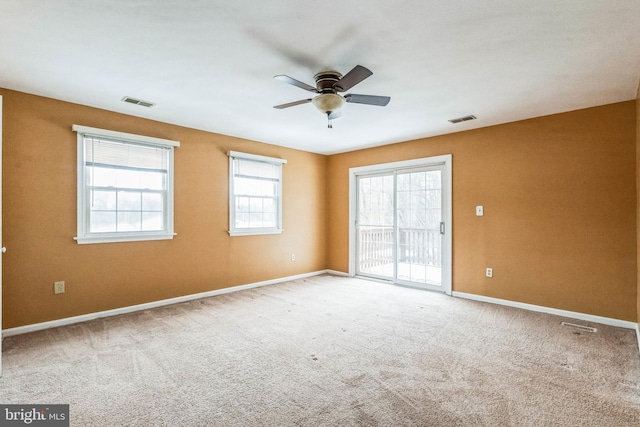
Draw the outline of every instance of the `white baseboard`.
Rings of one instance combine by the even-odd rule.
[[[347,273],[335,270],[326,270],[326,273],[329,274],[336,276],[347,277],[352,277]]]
[[[323,274],[334,274],[328,270],[318,271],[254,283],[242,285],[178,297],[125,307],[71,317],[6,329],[2,331],[2,336],[5,337],[28,333],[73,324],[84,322],[100,318],[108,317],[170,305],[224,294],[249,289],[315,276]]]
[[[451,296],[462,298],[517,308],[571,318],[591,322],[612,326],[636,330],[640,340],[640,333],[638,330],[638,323],[616,319],[581,313],[535,305],[517,302],[479,295],[453,291]]]

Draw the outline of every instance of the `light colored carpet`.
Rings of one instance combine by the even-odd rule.
[[[4,377],[0,381],[0,403],[70,403],[72,426],[636,426],[640,425],[640,360],[634,331],[599,325],[597,333],[583,332],[559,325],[564,320],[584,324],[570,319],[448,297],[438,294],[349,278],[319,276],[161,308],[4,339]]]

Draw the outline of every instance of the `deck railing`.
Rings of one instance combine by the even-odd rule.
[[[398,262],[440,267],[441,263],[441,244],[440,231],[411,228],[398,228]],[[393,227],[360,227],[359,246],[359,261],[361,270],[367,270],[379,266],[393,263],[393,256],[394,238]]]
[[[376,267],[393,263],[393,252],[394,240],[393,227],[361,227],[359,238],[359,265],[361,270],[369,270]]]

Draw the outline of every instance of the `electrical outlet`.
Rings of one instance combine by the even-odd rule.
[[[58,282],[54,282],[54,294],[58,294],[65,293],[65,282],[63,281],[56,281]]]
[[[483,206],[479,205],[480,206],[476,206],[476,216],[483,216],[484,212],[483,211]]]
[[[486,277],[490,277],[489,278],[493,277],[493,269],[491,268],[486,268]]]
[[[295,253],[294,255],[292,252],[291,257],[291,261],[295,261],[296,259]]]

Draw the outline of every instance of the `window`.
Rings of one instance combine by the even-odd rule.
[[[271,234],[278,234],[282,232],[282,164],[286,163],[286,160],[231,151],[229,155],[230,161],[230,223],[229,234],[233,236],[242,235]]]
[[[173,149],[179,146],[179,142],[74,125],[72,129],[78,133],[78,178],[77,235],[76,239],[79,244],[150,240],[172,239],[174,235],[173,228]]]

